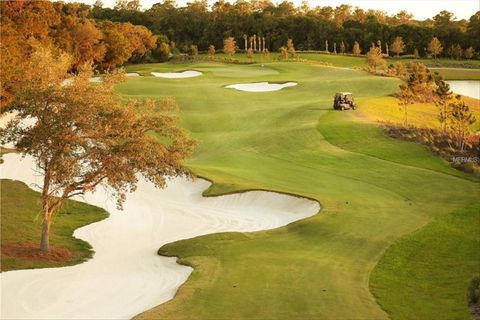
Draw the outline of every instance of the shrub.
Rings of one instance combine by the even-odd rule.
[[[469,305],[470,304],[475,304],[479,302],[480,300],[480,276],[476,276],[478,277],[474,277],[470,283],[470,286],[468,286],[467,296]]]

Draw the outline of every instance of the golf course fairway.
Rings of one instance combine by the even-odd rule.
[[[463,292],[454,302],[455,306],[444,304],[434,296],[409,289],[410,300],[404,301],[402,293],[407,292],[401,282],[392,280],[388,262],[378,264],[387,249],[405,236],[414,237],[415,231],[445,216],[460,212],[466,215],[478,212],[472,206],[480,197],[479,179],[453,169],[444,161],[430,154],[424,146],[385,137],[376,122],[357,111],[337,112],[331,108],[334,93],[342,91],[353,91],[361,112],[363,101],[386,97],[398,90],[399,79],[372,76],[362,71],[322,66],[314,63],[277,62],[268,64],[238,65],[211,63],[137,65],[127,67],[127,71],[142,74],[119,85],[118,90],[126,98],[160,98],[173,95],[181,107],[182,124],[200,143],[187,165],[197,174],[215,182],[205,193],[209,196],[244,190],[262,189],[295,194],[317,199],[323,207],[320,214],[275,230],[250,233],[228,233],[205,236],[164,245],[159,251],[160,255],[179,256],[179,262],[194,267],[194,271],[173,300],[141,314],[137,318],[188,319],[386,319],[412,319],[411,314],[423,314],[422,309],[436,305],[435,319],[469,318],[466,292],[469,280],[477,273],[480,259],[478,251],[458,250],[454,259],[446,254],[438,259],[448,261],[451,271],[467,260],[471,262],[460,272],[452,272],[447,279],[428,278],[439,265],[418,263],[420,273],[435,291],[460,287]],[[273,92],[246,92],[223,89],[227,85],[250,82],[297,82],[297,86]],[[202,72],[202,77],[183,79],[162,79],[151,76],[150,72],[176,72],[187,69]],[[469,228],[469,219],[459,219],[457,229]],[[474,244],[478,244],[478,234],[472,235]],[[391,312],[401,304],[403,311]],[[393,252],[403,254],[401,247]],[[374,267],[376,276],[370,277]]]

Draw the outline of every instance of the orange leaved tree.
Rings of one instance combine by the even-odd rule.
[[[127,193],[135,190],[138,180],[141,176],[159,187],[164,187],[166,177],[188,175],[190,171],[183,166],[184,159],[191,154],[194,144],[185,131],[176,126],[177,118],[174,113],[175,103],[171,98],[160,102],[150,101],[129,101],[124,104],[114,90],[114,85],[124,78],[122,72],[106,75],[102,83],[92,84],[89,80],[93,73],[91,65],[84,65],[77,76],[72,77],[70,82],[66,84],[64,80],[72,60],[66,54],[56,55],[44,48],[36,48],[30,59],[24,65],[24,79],[16,88],[11,109],[17,112],[17,117],[0,131],[2,142],[13,142],[17,150],[23,154],[32,156],[43,176],[42,195],[42,206],[43,218],[40,250],[49,252],[49,239],[52,217],[66,199],[92,191],[99,185],[105,186],[117,200],[120,208],[124,201]],[[33,125],[22,125],[21,120],[28,117],[36,119]],[[149,132],[156,132],[157,139],[152,136]]]

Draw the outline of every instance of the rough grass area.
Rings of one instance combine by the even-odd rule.
[[[468,308],[467,291],[472,278],[480,273],[480,204],[476,205],[449,213],[438,218],[423,228],[401,239],[388,249],[372,273],[370,283],[371,290],[384,309],[395,319],[433,319],[437,320],[464,319],[472,319]]]
[[[32,190],[22,182],[3,179],[0,181],[1,193],[1,242],[2,246],[1,261],[1,271],[35,268],[54,267],[77,264],[91,258],[93,252],[89,244],[72,236],[74,230],[85,225],[104,219],[108,216],[107,212],[100,208],[75,201],[67,201],[61,210],[55,215],[52,226],[51,243],[53,247],[53,253],[48,255],[42,254],[35,250],[34,243],[39,246],[41,231],[41,198],[39,193]]]
[[[369,289],[369,274],[391,244],[443,215],[472,205],[480,196],[478,179],[453,169],[443,160],[430,154],[424,146],[386,137],[378,126],[377,120],[362,112],[363,103],[358,111],[339,112],[331,110],[334,92],[353,91],[360,102],[386,98],[398,88],[399,79],[373,76],[358,70],[324,67],[314,63],[279,62],[267,64],[235,65],[204,63],[183,65],[157,64],[128,67],[133,72],[196,70],[203,72],[203,76],[189,79],[159,79],[152,77],[138,77],[118,86],[118,90],[126,97],[140,98],[174,96],[181,106],[183,124],[200,143],[194,155],[188,163],[194,172],[215,182],[206,193],[212,195],[247,189],[266,189],[302,195],[319,200],[322,206],[320,214],[279,229],[249,234],[233,233],[205,236],[173,243],[161,248],[160,253],[180,257],[180,262],[194,266],[195,271],[173,300],[144,313],[138,318],[185,319],[388,319],[389,315],[378,304]],[[253,81],[277,82],[296,81],[299,85],[276,92],[253,93],[222,89],[225,85]],[[389,288],[392,292],[401,289],[401,285]],[[378,113],[382,113],[382,105],[378,104]],[[457,308],[469,308],[464,303]]]
[[[363,117],[369,121],[390,122],[398,124],[403,124],[404,120],[404,114],[403,107],[398,106],[398,99],[390,96],[382,97],[368,99],[361,99],[358,101],[359,107],[358,111]],[[408,106],[408,124],[421,127],[438,128],[442,128],[438,119],[439,109],[432,103],[416,103]],[[478,120],[472,127],[473,130],[480,130],[480,100],[464,96],[462,99],[467,103],[470,108],[470,110]]]
[[[430,68],[432,71],[437,72],[441,75],[447,80],[480,80],[480,69],[474,69],[454,68]]]

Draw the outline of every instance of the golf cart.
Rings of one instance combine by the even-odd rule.
[[[340,92],[335,95],[333,108],[336,110],[345,110],[350,109],[354,110],[358,107],[354,104],[353,94],[349,92]]]

